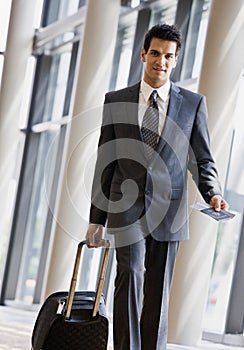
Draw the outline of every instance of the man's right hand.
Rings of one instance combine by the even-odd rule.
[[[103,240],[103,229],[104,229],[103,225],[98,224],[94,224],[90,223],[86,234],[86,238],[89,242],[88,247],[97,247],[101,245],[103,245],[101,241],[100,245],[99,242],[102,238]]]

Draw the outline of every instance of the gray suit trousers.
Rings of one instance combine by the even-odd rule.
[[[168,325],[168,310],[169,296],[175,262],[179,246],[179,242],[163,242],[157,241],[149,234],[142,233],[143,238],[139,239],[128,245],[121,244],[121,239],[126,235],[125,231],[116,233],[118,243],[116,248],[117,270],[117,274],[115,280],[113,333],[114,339],[114,350],[166,350]],[[132,225],[136,236],[141,228],[139,224]],[[128,237],[133,234],[133,230],[130,230]]]

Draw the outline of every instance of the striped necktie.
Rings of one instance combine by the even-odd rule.
[[[144,114],[142,124],[141,133],[142,131],[143,140],[145,144],[147,153],[150,159],[152,158],[153,153],[156,148],[158,141],[158,137],[159,111],[158,112],[157,98],[158,94],[156,90],[153,90],[150,96],[149,101],[150,103]]]

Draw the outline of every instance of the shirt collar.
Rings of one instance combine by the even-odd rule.
[[[147,102],[153,90],[155,90],[157,91],[160,98],[165,102],[166,102],[169,94],[171,84],[169,79],[167,82],[167,83],[160,87],[161,88],[156,89],[152,87],[143,80],[141,82],[141,91],[144,98],[146,102]]]

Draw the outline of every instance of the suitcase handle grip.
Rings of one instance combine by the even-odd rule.
[[[72,306],[75,293],[75,291],[77,280],[78,273],[80,264],[80,260],[83,246],[89,244],[89,240],[84,240],[79,243],[77,249],[72,278],[68,295],[67,306],[65,315],[65,319],[69,319],[71,314]],[[102,264],[100,272],[99,278],[94,304],[92,315],[94,318],[97,314],[103,287],[106,271],[108,261],[110,244],[108,240],[103,239],[96,242],[97,243],[103,241],[104,252]]]

